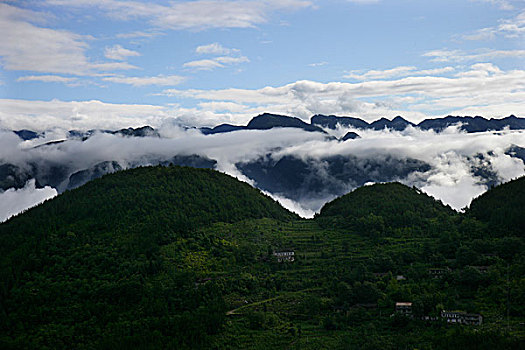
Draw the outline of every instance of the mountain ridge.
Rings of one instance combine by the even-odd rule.
[[[297,128],[312,132],[326,132],[321,128],[336,129],[337,125],[365,130],[377,130],[390,129],[398,131],[402,131],[409,126],[425,130],[433,130],[438,133],[450,126],[460,125],[460,130],[470,133],[492,131],[500,131],[506,128],[513,130],[525,129],[525,119],[512,115],[502,118],[492,118],[488,119],[481,116],[449,116],[437,118],[428,118],[416,124],[407,120],[401,116],[397,116],[392,119],[382,117],[370,123],[362,119],[355,117],[316,114],[310,118],[310,123],[304,122],[301,118],[269,113],[264,113],[254,117],[245,125],[235,125],[226,123],[211,127],[203,127],[197,128],[202,134],[209,135],[221,133],[227,133],[242,130],[266,130],[279,127],[284,128]],[[113,131],[102,129],[98,130],[94,129],[86,131],[70,130],[67,137],[86,139],[98,132],[116,134],[129,137],[160,137],[158,131],[150,126],[146,125],[141,127],[134,128],[130,127]],[[23,140],[31,140],[41,137],[42,133],[26,129],[12,131]]]
[[[405,119],[401,116],[396,116],[391,120],[384,117],[369,123],[362,119],[353,117],[317,114],[311,117],[309,124],[297,118],[288,116],[265,113],[255,117],[245,126],[241,125],[222,124],[213,128],[201,128],[200,131],[207,135],[209,134],[224,133],[240,130],[251,130],[255,129],[264,130],[276,127],[293,127],[300,128],[307,131],[320,131],[318,128],[336,129],[338,124],[345,127],[351,127],[364,130],[378,130],[389,129],[397,131],[403,131],[409,126],[423,130],[432,130],[439,133],[448,127],[455,125],[460,125],[460,130],[470,133],[492,131],[500,131],[506,128],[513,130],[518,130],[525,129],[525,118],[520,118],[513,115],[500,119],[494,118],[487,119],[480,116],[473,117],[467,116],[448,116],[440,118],[431,118],[425,119],[417,124],[411,122]],[[261,123],[261,119],[268,119]]]

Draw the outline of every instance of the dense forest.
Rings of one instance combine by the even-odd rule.
[[[511,231],[518,235],[524,236],[525,230],[525,213],[523,209],[523,203],[525,196],[525,176],[511,181],[502,186],[498,186],[480,196],[474,199],[468,211],[469,216],[474,217],[488,224],[491,231],[504,235]]]
[[[525,260],[524,247],[525,177],[494,188],[475,200],[463,215],[415,189],[396,183],[365,186],[327,204],[313,220],[302,220],[250,186],[216,171],[173,166],[138,168],[104,176],[77,189],[67,192],[0,225],[0,349],[130,349],[238,348],[347,349],[520,349],[525,340]],[[459,311],[482,316],[482,325],[448,323],[441,310]],[[395,311],[398,302],[411,303],[410,312]],[[275,252],[293,253],[293,259],[277,259]]]

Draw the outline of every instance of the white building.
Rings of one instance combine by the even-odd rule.
[[[474,325],[481,325],[483,318],[480,314],[473,314],[460,311],[451,311],[441,310],[441,317],[447,321],[447,323],[455,324]]]
[[[282,251],[280,252],[274,252],[273,254],[277,259],[278,262],[293,262],[295,259],[295,252],[293,251]]]

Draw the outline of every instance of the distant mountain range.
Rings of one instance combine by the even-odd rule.
[[[200,129],[203,134],[212,134],[236,131],[239,130],[266,130],[279,127],[284,128],[298,128],[312,132],[324,132],[319,126],[307,123],[298,118],[267,113],[265,113],[253,118],[246,126],[242,126],[226,124],[222,124],[213,128],[202,128]]]
[[[345,127],[352,127],[365,130],[374,130],[391,129],[401,131],[410,126],[424,130],[433,130],[438,133],[449,127],[455,125],[459,125],[461,130],[471,133],[475,132],[498,131],[508,128],[514,130],[525,129],[525,118],[519,118],[513,115],[502,119],[487,119],[480,116],[472,117],[466,116],[462,117],[458,116],[448,116],[443,118],[429,119],[425,119],[417,125],[399,116],[390,120],[383,118],[370,123],[358,118],[318,115],[311,117],[311,124],[327,128],[334,129],[339,125]]]
[[[251,119],[247,125],[220,124],[214,127],[202,127],[198,129],[206,135],[232,132],[242,130],[268,130],[274,128],[298,128],[306,131],[326,133],[322,128],[336,129],[338,125],[342,127],[349,127],[364,130],[378,130],[389,129],[399,131],[405,130],[409,126],[425,130],[433,130],[438,133],[451,126],[459,125],[460,130],[470,133],[492,131],[500,131],[506,128],[513,130],[525,129],[525,118],[520,118],[513,115],[500,119],[493,118],[489,119],[479,116],[472,117],[468,116],[450,116],[432,119],[426,119],[416,125],[400,116],[391,119],[381,118],[371,123],[365,121],[359,118],[351,117],[319,114],[312,116],[310,123],[305,122],[299,118],[268,113],[264,113]],[[68,131],[68,138],[85,139],[98,132],[135,137],[160,137],[159,132],[150,126],[145,126],[137,128],[127,128],[114,131],[110,130],[89,130],[84,132],[76,130]],[[29,140],[39,138],[43,134],[31,130],[24,129],[12,131],[22,139]],[[354,139],[360,136],[356,133],[350,133],[341,140]]]
[[[280,154],[281,149],[277,147],[265,154],[230,165],[252,181],[259,189],[303,203],[310,202],[312,208],[320,208],[321,204],[367,183],[397,181],[432,171],[432,166],[424,161],[393,153],[380,156],[370,156],[355,154],[323,156],[299,156],[292,154]],[[166,165],[170,164],[202,168],[217,168],[217,160],[196,154],[198,149],[181,155],[177,149],[173,149],[173,155],[161,156],[153,153],[121,164],[110,154],[87,166],[70,161],[51,158],[41,159],[39,153],[49,147],[57,147],[69,141],[84,142],[97,133],[119,135],[125,138],[162,138],[161,133],[150,126],[110,130],[69,131],[64,139],[50,141],[26,150],[30,155],[24,163],[0,162],[0,190],[24,187],[28,180],[35,179],[36,187],[52,186],[60,193],[80,186],[103,175],[128,168],[150,165]],[[427,119],[416,125],[399,116],[391,120],[385,118],[369,123],[359,118],[318,115],[312,116],[310,124],[294,117],[265,113],[254,118],[245,126],[224,124],[211,128],[199,128],[203,135],[231,133],[242,130],[267,130],[275,128],[293,128],[324,135],[326,141],[353,142],[360,137],[359,130],[380,130],[387,129],[401,131],[409,127],[440,132],[451,125],[458,125],[466,133],[497,131],[507,128],[512,130],[525,129],[525,119],[512,116],[502,119],[487,119],[480,117],[449,117],[434,119]],[[462,156],[472,175],[481,180],[485,186],[489,187],[501,181],[486,154],[479,153]],[[504,153],[525,163],[525,148],[521,145],[508,144]],[[31,130],[16,130],[15,134],[23,140],[35,140],[45,135]],[[354,129],[338,139],[330,131],[339,126]]]
[[[399,116],[392,119],[382,118],[370,123],[359,118],[329,115],[329,116],[319,114],[312,117],[310,124],[307,123],[298,118],[266,113],[264,113],[254,118],[245,126],[226,124],[222,124],[213,128],[202,128],[200,129],[203,134],[212,134],[223,133],[241,130],[265,130],[278,127],[285,128],[298,128],[308,131],[324,132],[322,128],[336,129],[338,125],[345,127],[350,127],[365,130],[378,130],[389,129],[401,131],[410,126],[425,130],[433,130],[436,132],[440,132],[450,126],[456,125],[460,125],[460,129],[470,133],[474,132],[499,131],[508,128],[512,130],[525,129],[525,118],[519,118],[513,115],[502,119],[487,119],[480,116],[473,117],[467,116],[462,117],[458,116],[448,116],[443,118],[429,119],[425,119],[417,125]]]
[[[155,129],[150,126],[145,126],[137,128],[127,128],[114,131],[110,130],[98,130],[94,129],[83,132],[78,130],[70,130],[67,135],[67,139],[80,139],[84,140],[88,138],[97,132],[106,133],[110,134],[135,137],[160,137],[159,133]],[[20,130],[12,131],[23,140],[30,140],[39,138],[43,136],[43,134],[31,130],[24,129]],[[58,140],[56,141],[52,141],[56,143],[66,141],[64,140]]]

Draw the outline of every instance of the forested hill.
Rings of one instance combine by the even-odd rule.
[[[0,227],[0,235],[9,232],[23,230],[33,235],[52,226],[61,232],[70,229],[99,230],[127,230],[137,225],[147,227],[149,231],[158,226],[160,231],[166,230],[178,232],[190,230],[214,222],[231,222],[249,219],[266,217],[284,220],[297,217],[270,198],[264,195],[258,190],[227,175],[212,170],[173,166],[169,167],[141,167],[108,175],[90,182],[78,189],[66,192],[56,198],[30,210]]]
[[[315,220],[302,220],[247,184],[215,171],[174,166],[139,168],[110,174],[59,196],[0,225],[0,349],[321,349],[491,349],[519,349],[525,338],[523,327],[525,316],[523,272],[525,268],[524,239],[511,231],[502,236],[474,217],[478,210],[494,211],[509,195],[509,204],[518,206],[515,197],[523,193],[523,180],[492,189],[498,197],[485,206],[485,198],[493,198],[490,192],[473,203],[471,216],[459,214],[416,189],[397,183],[368,186],[354,191],[326,205]],[[441,314],[441,310],[461,310],[482,315],[483,325],[448,324]],[[412,303],[410,314],[396,313],[397,302]]]
[[[211,252],[189,257],[181,252],[201,247],[208,249],[215,242],[209,237],[199,236],[194,232],[215,222],[236,222],[249,219],[270,218],[286,221],[297,217],[258,190],[227,175],[211,170],[172,166],[139,168],[104,176],[75,190],[69,191],[0,225],[0,348],[133,348],[147,345],[159,349],[163,343],[170,348],[191,344],[199,345],[224,317],[223,303],[215,292],[194,289],[195,273],[187,267]],[[238,250],[219,244],[216,254],[231,254],[233,259]],[[169,342],[158,332],[169,332],[180,335]],[[195,244],[196,237],[202,238]]]
[[[438,224],[448,220],[455,213],[452,209],[417,189],[409,187],[399,183],[386,183],[361,187],[326,204],[321,210],[316,219],[323,225],[334,225],[339,227],[360,229],[364,226],[369,230],[382,231],[410,227],[414,227],[419,231],[428,227],[431,223]]]
[[[498,232],[504,234],[510,231],[525,237],[525,177],[522,177],[495,187],[473,200],[467,213],[481,221],[488,223],[490,229]]]

